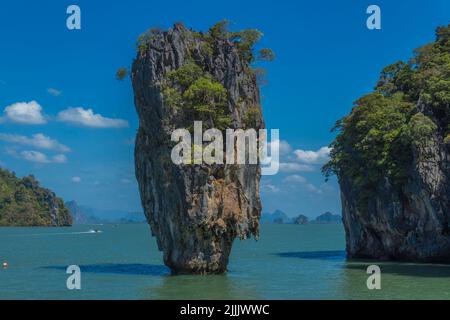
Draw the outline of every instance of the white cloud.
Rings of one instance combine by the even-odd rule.
[[[284,140],[275,140],[267,144],[268,148],[268,152],[270,152],[272,144],[275,148],[277,147],[279,148],[279,152],[281,156],[282,155],[290,153],[292,150],[292,148],[288,142]]]
[[[44,124],[47,122],[43,114],[41,105],[35,101],[29,102],[20,102],[7,106],[4,110],[4,116],[1,120],[22,124],[35,125],[40,124]]]
[[[306,178],[302,176],[298,175],[290,175],[284,179],[285,182],[289,182],[302,183],[302,184],[307,182]]]
[[[283,180],[283,181],[287,183],[294,183],[299,184],[303,186],[309,191],[313,193],[321,194],[323,193],[321,189],[314,186],[313,184],[309,183],[305,177],[298,175],[291,175],[287,177]]]
[[[50,95],[57,97],[61,95],[62,93],[63,92],[59,90],[54,88],[48,88],[47,91]]]
[[[48,164],[52,163],[61,164],[67,162],[67,159],[65,155],[61,154],[56,155],[52,157],[49,157],[45,154],[41,152],[33,150],[29,150],[19,151],[13,148],[6,149],[6,154],[18,158],[31,162],[35,163],[44,164]]]
[[[69,152],[70,148],[47,136],[41,133],[35,134],[30,137],[25,136],[21,135],[7,134],[0,133],[0,140],[7,142],[27,146],[31,146],[37,148],[58,151],[64,153]]]
[[[266,184],[264,185],[263,186],[263,191],[267,192],[276,193],[280,191],[280,189],[274,185],[272,184]]]
[[[52,161],[52,162],[57,163],[65,163],[67,162],[67,158],[66,156],[62,154],[60,154],[53,156]]]
[[[128,179],[125,178],[120,180],[122,182],[120,183],[127,184],[128,184],[132,182],[130,179]]]
[[[294,151],[294,153],[296,156],[298,161],[309,164],[320,164],[324,163],[328,160],[331,149],[331,148],[327,147],[323,147],[316,151],[307,151],[299,149]]]
[[[71,181],[75,183],[79,183],[83,180],[79,177],[77,176],[75,176],[71,178]]]
[[[69,108],[60,112],[59,113],[57,118],[59,121],[78,125],[95,128],[118,128],[127,127],[129,123],[125,120],[119,119],[106,118],[99,114],[95,114],[92,109],[84,109],[80,107],[76,108]]]
[[[41,163],[49,163],[51,162],[46,155],[40,152],[36,151],[21,151],[19,154],[19,156],[25,160],[30,162]]]
[[[283,163],[280,163],[279,166],[280,172],[292,173],[293,172],[311,172],[315,170],[315,168],[314,167],[309,165],[292,162],[287,162]]]
[[[309,183],[307,184],[306,185],[307,190],[308,190],[314,193],[321,194],[323,193],[322,190]]]

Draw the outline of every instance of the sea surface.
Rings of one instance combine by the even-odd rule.
[[[262,225],[260,240],[235,241],[227,274],[211,276],[171,276],[169,270],[163,265],[161,253],[157,249],[156,242],[146,224],[77,226],[67,228],[0,228],[0,263],[7,262],[9,266],[5,269],[0,268],[0,299],[420,299],[450,299],[450,266],[434,264],[390,263],[377,263],[369,261],[346,261],[344,233],[342,225]],[[70,265],[78,265],[81,270],[81,290],[68,290],[66,286],[66,268]],[[381,290],[368,290],[366,283],[368,275],[365,270],[372,264],[378,264],[381,269]],[[96,228],[102,233],[93,233]]]

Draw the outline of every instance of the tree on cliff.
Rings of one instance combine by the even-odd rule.
[[[16,177],[15,174],[0,168],[0,226],[68,226],[72,224],[72,217],[61,199],[57,197],[54,193],[47,189],[40,187],[39,182],[32,176],[28,176],[21,179]]]
[[[450,30],[450,26],[437,28],[435,41],[415,50],[414,57],[407,62],[398,62],[384,68],[373,93],[368,94],[357,100],[350,114],[337,122],[334,129],[338,131],[337,137],[331,145],[331,160],[322,168],[325,175],[337,174],[341,190],[343,219],[346,235],[347,257],[402,260],[428,262],[450,262]]]
[[[436,28],[436,41],[415,50],[415,55],[408,63],[398,62],[383,69],[375,91],[357,100],[351,113],[337,122],[333,130],[340,131],[332,145],[331,160],[322,169],[327,177],[333,174],[345,176],[361,192],[359,198],[359,205],[363,207],[380,182],[386,177],[399,190],[409,178],[414,148],[425,145],[432,134],[438,130],[444,138],[444,143],[450,143],[450,26]],[[431,114],[424,113],[418,108],[419,104],[432,106]]]

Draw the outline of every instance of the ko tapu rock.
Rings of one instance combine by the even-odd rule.
[[[343,216],[346,234],[347,253],[350,258],[364,258],[432,262],[450,262],[450,47],[450,26],[437,28],[435,41],[415,50],[415,55],[407,62],[398,62],[384,69],[374,92],[357,100],[351,113],[337,123],[336,128],[339,132],[336,139],[332,144],[331,161],[323,168],[326,174],[336,173],[341,188]]]
[[[224,132],[226,128],[264,128],[257,77],[261,72],[250,65],[259,58],[269,60],[273,57],[269,49],[262,49],[257,56],[252,47],[262,35],[256,29],[233,32],[227,31],[227,23],[223,20],[204,33],[190,30],[179,23],[167,31],[152,29],[140,36],[137,43],[137,56],[133,63],[131,75],[139,124],[135,146],[135,168],[143,207],[153,235],[157,238],[158,247],[164,253],[164,263],[176,274],[188,273],[201,274],[225,272],[234,238],[246,239],[252,236],[258,238],[261,207],[259,187],[261,170],[259,164],[244,165],[230,164],[174,164],[170,156],[175,143],[170,139],[174,129],[185,128],[192,131],[194,121],[203,121],[203,129],[216,128]]]

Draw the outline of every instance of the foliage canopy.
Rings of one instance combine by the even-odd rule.
[[[340,132],[332,143],[331,160],[321,169],[327,178],[333,174],[347,178],[359,192],[359,202],[364,205],[370,192],[374,191],[383,179],[388,179],[391,184],[401,188],[408,179],[412,162],[413,150],[428,143],[432,134],[439,130],[445,141],[449,140],[450,128],[450,26],[437,28],[436,41],[415,50],[415,55],[408,63],[398,62],[383,69],[374,92],[357,100],[350,114],[337,122],[333,130]],[[431,107],[430,115],[420,112],[421,104]]]

